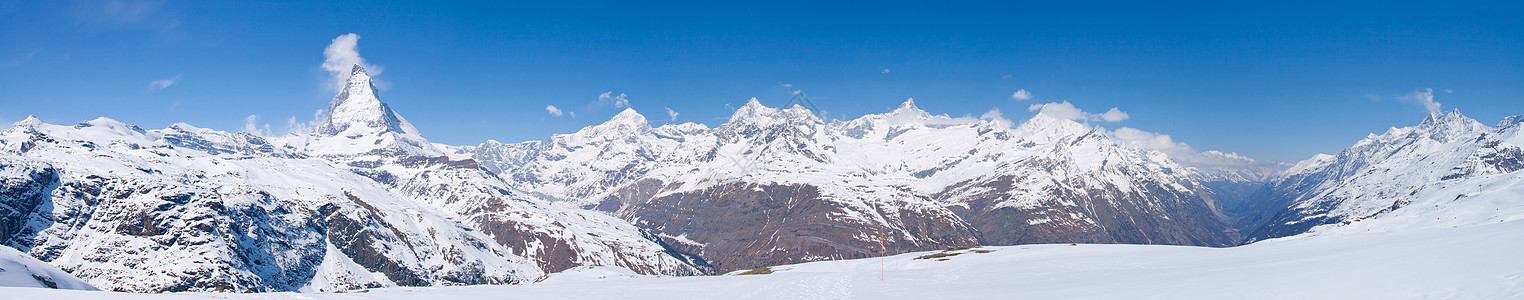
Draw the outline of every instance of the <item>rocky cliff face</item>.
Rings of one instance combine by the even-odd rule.
[[[616,265],[651,274],[688,275],[708,272],[701,261],[687,260],[623,220],[573,207],[562,207],[516,191],[468,157],[452,157],[423,138],[407,121],[379,101],[364,70],[356,68],[348,86],[335,98],[323,126],[316,131],[275,137],[220,132],[177,124],[161,130],[146,130],[104,118],[69,126],[52,125],[28,118],[0,134],[0,243],[14,247],[105,289],[140,292],[193,291],[321,291],[404,285],[502,284],[531,280],[546,273],[582,265]]]
[[[513,186],[574,205],[609,212],[657,234],[668,246],[709,260],[722,271],[793,262],[859,257],[978,244],[1001,245],[1044,242],[1146,243],[1220,246],[1233,245],[1235,238],[1201,194],[1204,189],[1191,170],[1174,163],[1165,154],[1120,146],[1099,128],[1042,115],[1017,126],[995,115],[982,119],[930,115],[908,101],[893,112],[826,124],[805,108],[772,109],[752,101],[735,112],[730,121],[713,129],[694,123],[650,127],[639,114],[629,109],[608,122],[541,142],[518,144],[486,143],[471,149],[478,159],[513,158],[491,162]]]

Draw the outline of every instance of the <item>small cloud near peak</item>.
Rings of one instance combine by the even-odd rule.
[[[1032,99],[1033,95],[1029,92],[1022,89],[1020,89],[1012,94],[1012,99],[1019,100],[1028,100]]]

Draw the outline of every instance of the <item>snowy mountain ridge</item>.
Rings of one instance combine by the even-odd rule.
[[[1319,155],[1302,162],[1273,179],[1261,197],[1266,201],[1283,203],[1286,208],[1250,237],[1256,240],[1298,234],[1320,226],[1319,231],[1336,230],[1341,226],[1376,218],[1385,226],[1414,227],[1452,226],[1500,222],[1524,217],[1524,208],[1511,202],[1524,192],[1524,153],[1520,149],[1518,127],[1524,116],[1507,117],[1495,127],[1490,127],[1465,116],[1457,110],[1447,114],[1433,113],[1416,126],[1393,128],[1380,135],[1372,134],[1337,155]],[[1354,228],[1365,228],[1376,225],[1365,224]]]
[[[1194,170],[1171,161],[1166,154],[1121,146],[1110,138],[1105,129],[1040,114],[1016,126],[995,112],[979,118],[956,118],[924,112],[911,99],[887,113],[825,123],[804,107],[770,108],[753,99],[716,128],[690,123],[650,127],[638,113],[627,109],[609,121],[568,134],[554,135],[548,141],[511,144],[492,142],[464,148],[517,188],[578,206],[608,212],[657,233],[668,244],[710,260],[723,271],[759,265],[869,256],[960,245],[1074,241],[1154,243],[1227,246],[1235,243],[1211,202]],[[735,235],[763,234],[773,237],[761,243],[733,240]]]
[[[678,256],[629,223],[603,214],[550,203],[516,191],[469,159],[452,159],[378,99],[367,74],[357,67],[346,88],[335,98],[323,126],[314,132],[267,137],[242,132],[227,133],[178,124],[159,130],[146,130],[103,117],[66,127],[29,118],[0,133],[0,190],[5,218],[0,220],[0,241],[108,290],[143,292],[184,291],[334,291],[369,287],[517,283],[578,265],[615,265],[647,274],[689,275],[707,273],[701,262]]]

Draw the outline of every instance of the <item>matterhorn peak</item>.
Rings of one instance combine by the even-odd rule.
[[[320,129],[320,133],[332,135],[348,131],[352,128],[365,128],[366,134],[373,134],[383,132],[393,132],[409,134],[417,134],[416,129],[404,119],[393,111],[384,103],[380,101],[371,78],[361,65],[355,64],[352,74],[345,86],[332,100],[323,124]]]

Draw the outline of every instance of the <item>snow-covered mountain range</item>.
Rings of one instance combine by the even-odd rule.
[[[204,290],[227,291],[317,291],[404,285],[502,284],[529,281],[541,275],[580,265],[613,265],[651,274],[686,275],[708,273],[706,266],[687,261],[628,223],[605,214],[552,204],[518,192],[469,158],[447,156],[377,98],[369,76],[357,66],[345,89],[335,97],[322,126],[315,132],[273,137],[214,131],[179,123],[160,130],[147,130],[105,118],[69,125],[51,125],[29,117],[0,133],[0,211],[0,243],[15,247],[104,289],[141,292]]]
[[[1111,243],[1227,246],[1313,231],[1322,234],[1499,223],[1524,218],[1524,156],[1523,115],[1490,127],[1457,113],[1434,114],[1420,124],[1371,136],[1338,155],[1319,155],[1281,172],[1271,163],[1242,168],[1200,165],[1124,141],[1115,131],[1042,113],[1016,124],[994,111],[978,118],[930,114],[908,100],[890,112],[827,122],[803,107],[771,108],[753,99],[717,127],[688,123],[655,126],[631,108],[603,123],[541,141],[452,146],[431,143],[408,121],[380,100],[369,75],[357,65],[315,129],[274,136],[216,131],[181,123],[152,131],[106,118],[59,126],[30,117],[0,132],[0,246],[11,247],[102,289],[138,292],[195,291],[331,291],[378,287],[523,283],[576,267],[617,267],[648,275],[697,275],[803,262],[870,257],[962,246],[1049,243]]]
[[[1524,217],[1524,205],[1520,205],[1524,195],[1524,136],[1519,133],[1524,124],[1524,115],[1505,118],[1494,128],[1462,115],[1458,110],[1447,114],[1433,113],[1416,126],[1391,129],[1380,135],[1372,134],[1337,155],[1319,155],[1295,165],[1272,180],[1251,199],[1268,207],[1281,208],[1268,211],[1264,225],[1248,236],[1251,241],[1300,234],[1321,225],[1334,225],[1324,230],[1338,230],[1339,225],[1376,222],[1380,225],[1364,224],[1354,227],[1363,229],[1399,227],[1447,227],[1501,222]]]
[[[643,115],[627,109],[607,122],[543,141],[508,144],[493,141],[456,150],[472,156],[517,189],[615,215],[658,234],[666,244],[708,260],[722,271],[795,262],[864,257],[955,246],[1066,242],[1124,243],[1234,246],[1238,237],[1223,220],[1213,196],[1202,183],[1217,177],[1177,163],[1161,152],[1127,147],[1115,142],[1105,129],[1041,114],[1017,125],[993,113],[980,118],[956,118],[924,112],[910,99],[891,112],[826,123],[804,107],[768,108],[753,100],[736,111],[728,122],[714,128],[688,122],[652,128]]]

